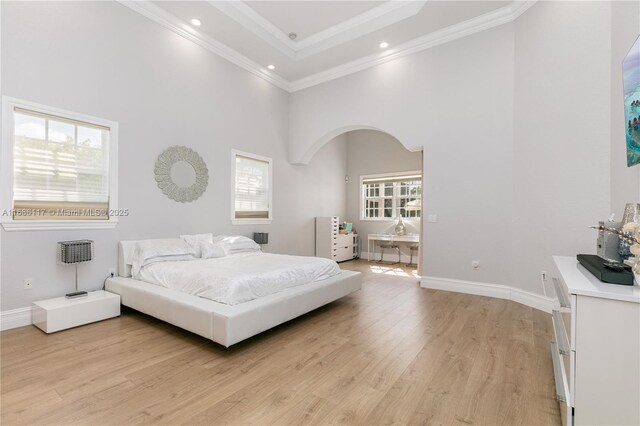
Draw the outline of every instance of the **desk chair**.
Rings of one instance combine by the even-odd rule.
[[[384,242],[379,244],[379,246],[381,250],[381,255],[380,260],[376,262],[380,264],[383,260],[384,253],[384,249],[397,249],[398,255],[398,261],[391,264],[395,264],[400,263],[401,259],[400,254],[400,248],[398,244],[390,242]]]
[[[418,251],[419,249],[419,245],[417,244],[410,244],[408,247],[410,251],[410,260],[407,266],[414,264],[413,261],[413,257],[414,251]]]

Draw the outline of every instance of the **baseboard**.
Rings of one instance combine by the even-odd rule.
[[[521,289],[510,287],[511,295],[510,300],[548,313],[552,312],[554,306],[553,299],[547,297],[542,295],[533,293]]]
[[[543,311],[551,314],[553,307],[553,302],[551,298],[516,288],[504,285],[477,282],[445,278],[431,277],[426,276],[421,278],[420,284],[422,288],[426,288],[464,293],[491,297],[509,300]]]
[[[30,306],[7,311],[5,311],[0,313],[0,330],[6,330],[10,329],[29,325],[32,323],[31,314],[31,308]]]

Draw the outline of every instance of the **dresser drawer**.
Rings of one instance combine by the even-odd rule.
[[[338,234],[334,240],[337,244],[339,246],[353,245],[354,243],[354,234]]]
[[[566,285],[561,278],[554,278],[552,279],[555,293],[555,301],[556,309],[559,313],[556,319],[564,330],[569,346],[572,350],[575,350],[575,329],[572,327],[575,322],[576,296],[569,293]]]
[[[343,260],[348,260],[354,258],[354,248],[351,244],[351,246],[348,246],[338,247],[335,252],[337,256],[338,259]]]
[[[566,330],[564,326],[563,314],[557,310],[552,310],[552,320],[554,335],[554,340],[557,344],[558,349],[560,354],[565,355],[569,355],[571,348],[568,336]]]
[[[555,300],[559,303],[560,307],[570,309],[571,307],[571,299],[568,290],[567,286],[561,278],[553,277],[552,279],[553,285],[555,292]]]
[[[562,359],[563,358],[569,358],[569,356],[561,354],[557,345],[556,342],[551,342],[551,351],[556,392],[556,399],[558,400],[561,416],[562,426],[573,426],[573,419],[569,384],[568,379],[568,372]]]

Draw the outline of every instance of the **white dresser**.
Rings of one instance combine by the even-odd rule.
[[[332,259],[338,262],[355,259],[358,254],[358,235],[353,233],[347,234],[339,234],[339,217],[334,216],[332,217],[316,217],[316,256]]]
[[[560,403],[563,424],[574,425],[640,425],[640,289],[639,285],[629,286],[603,283],[581,266],[575,257],[553,256],[556,270],[552,277],[556,295],[555,307],[552,314],[555,336],[555,340],[551,345],[557,396]]]

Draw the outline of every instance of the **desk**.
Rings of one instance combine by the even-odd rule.
[[[369,262],[371,259],[371,245],[373,242],[373,256],[375,261],[375,245],[376,241],[385,241],[397,243],[419,243],[419,234],[409,234],[401,236],[393,234],[368,234],[367,248],[368,260]]]

